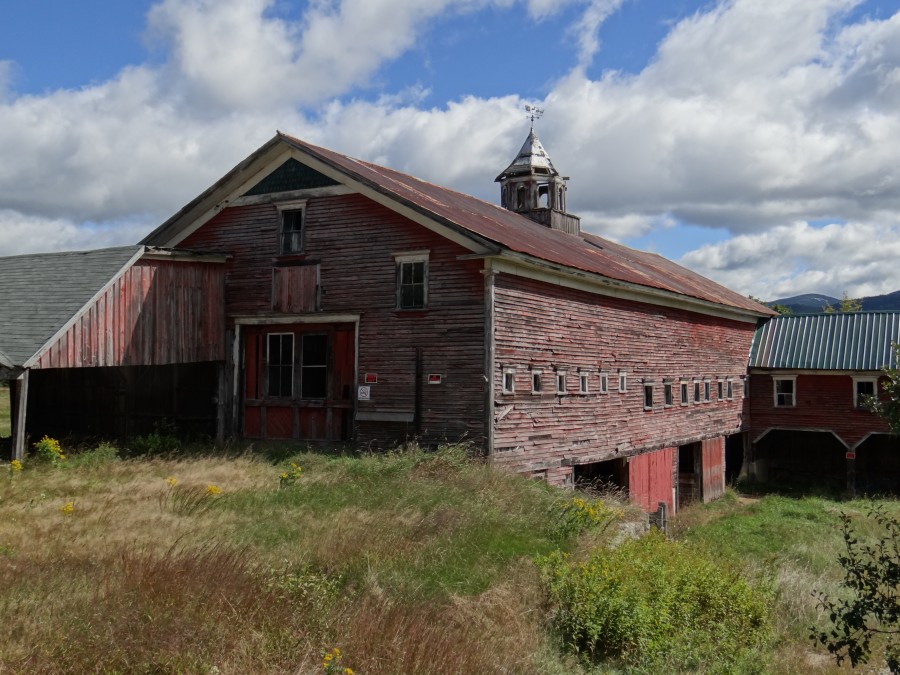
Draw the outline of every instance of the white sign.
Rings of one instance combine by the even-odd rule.
[[[370,392],[371,388],[368,386],[358,386],[358,400],[370,400]]]

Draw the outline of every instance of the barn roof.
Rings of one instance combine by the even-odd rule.
[[[0,287],[4,291],[0,306],[0,364],[8,368],[21,367],[49,341],[125,267],[145,250],[143,246],[126,246],[88,251],[23,255],[0,258]]]
[[[313,159],[334,172],[387,198],[388,202],[408,209],[447,228],[497,255],[511,254],[516,260],[526,260],[601,277],[619,284],[652,290],[663,295],[670,294],[725,308],[745,316],[765,317],[775,314],[768,308],[656,254],[639,251],[587,233],[575,235],[548,228],[516,213],[466,194],[422,180],[401,172],[347,156],[328,149],[313,145],[279,132],[276,136],[144,239],[141,243],[162,246],[175,246],[204,212],[210,214],[227,206],[227,198],[242,183],[257,175],[262,166],[261,160],[268,155],[278,156],[278,150],[293,149],[300,161]]]
[[[900,312],[854,312],[780,316],[771,319],[757,329],[751,351],[750,367],[765,369],[807,370],[877,371],[893,364],[892,343],[900,342]]]

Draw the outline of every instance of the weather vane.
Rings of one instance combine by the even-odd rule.
[[[526,104],[524,107],[526,112],[526,116],[530,119],[532,128],[536,119],[540,119],[544,115],[544,110],[535,106]]]

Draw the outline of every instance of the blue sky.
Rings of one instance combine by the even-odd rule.
[[[494,176],[515,154],[529,128],[521,106],[533,102],[547,111],[535,128],[560,170],[571,177],[569,205],[590,231],[665,255],[742,292],[770,298],[805,292],[872,294],[900,289],[900,119],[900,16],[897,2],[844,0],[328,0],[306,3],[289,0],[95,0],[90,3],[40,0],[9,4],[0,25],[0,154],[9,159],[0,170],[0,254],[134,242],[273,135],[277,129],[495,201]]]

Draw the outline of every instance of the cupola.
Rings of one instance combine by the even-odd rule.
[[[532,127],[520,151],[512,162],[495,180],[501,184],[501,206],[524,216],[542,225],[572,234],[580,234],[580,218],[565,212],[567,183],[568,178],[560,176]]]

